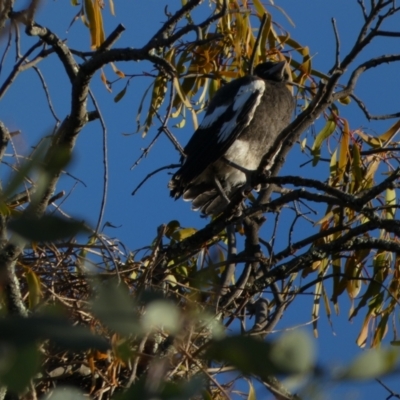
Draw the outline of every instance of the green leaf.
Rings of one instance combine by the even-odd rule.
[[[5,352],[3,348],[3,353],[0,365],[1,365],[0,372],[0,382],[13,392],[20,393],[27,388],[31,380],[39,370],[40,364],[40,354],[35,344],[20,346],[11,346],[6,348]]]
[[[72,387],[64,387],[60,388],[57,388],[49,393],[49,395],[45,397],[45,400],[88,400],[88,397],[84,395],[81,391],[76,388]]]
[[[183,240],[195,234],[198,231],[194,228],[184,228],[174,232],[171,236],[174,240],[178,241],[178,242]]]
[[[387,188],[386,193],[385,200],[386,206],[396,206],[396,190],[391,188]],[[396,209],[395,207],[388,207],[386,210],[386,218],[389,219],[394,219],[395,215]]]
[[[21,217],[11,220],[8,224],[8,228],[28,240],[39,242],[49,241],[53,241],[74,236],[81,232],[89,232],[83,222],[77,221],[72,219],[68,220],[67,219],[51,215],[45,215],[38,219],[32,218],[26,215],[22,215]]]
[[[399,355],[398,351],[395,349],[375,349],[373,350],[366,350],[359,356],[346,368],[342,372],[339,377],[340,379],[363,380],[375,379],[387,373],[391,372],[394,368]]]
[[[313,166],[316,166],[320,157],[320,149],[324,140],[325,140],[332,135],[332,134],[335,130],[336,126],[336,123],[333,118],[334,117],[330,117],[326,123],[323,129],[317,134],[316,138],[312,147],[311,153],[314,157],[313,164]]]
[[[307,334],[300,332],[290,332],[282,335],[280,339],[273,343],[260,341],[250,337],[235,336],[226,338],[212,343],[207,353],[207,357],[212,360],[216,360],[226,362],[234,366],[244,374],[254,374],[262,377],[266,377],[272,374],[288,374],[303,373],[309,371],[314,364],[315,360],[314,349],[311,340]]]
[[[164,300],[158,300],[150,303],[146,309],[146,312],[143,316],[141,321],[143,332],[143,334],[146,334],[154,329],[158,329],[162,328],[173,334],[177,334],[181,327],[181,321],[179,309],[172,303],[168,301]]]
[[[164,382],[162,386],[157,390],[157,386],[153,387],[148,384],[148,379],[143,377],[122,394],[116,396],[114,400],[133,400],[131,399],[150,400],[156,398],[162,400],[187,400],[199,394],[200,391],[204,389],[205,379],[201,376],[197,376],[188,381],[168,382]]]
[[[119,92],[114,98],[114,102],[117,103],[125,96],[127,90],[127,86],[125,86],[124,89]]]
[[[111,329],[124,336],[135,334],[140,332],[138,320],[138,317],[135,311],[135,304],[129,294],[129,292],[126,286],[122,284],[118,285],[113,281],[102,282],[102,283],[97,289],[98,295],[92,303],[92,309],[94,314],[105,324]]]
[[[278,370],[282,372],[291,374],[309,372],[314,365],[316,360],[315,350],[311,337],[303,331],[292,331],[283,334],[277,341],[273,343],[271,354],[271,360]]]
[[[51,340],[58,345],[66,349],[80,351],[92,348],[104,351],[109,350],[109,345],[104,339],[99,336],[92,334],[90,330],[82,326],[74,326],[66,319],[60,316],[52,315],[34,315],[26,318],[18,316],[12,316],[0,319],[0,340],[10,343],[17,346],[29,346],[41,340]]]

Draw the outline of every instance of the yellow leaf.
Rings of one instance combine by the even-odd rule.
[[[346,260],[345,270],[345,274],[349,278],[346,287],[349,297],[353,299],[357,297],[361,289],[361,282],[360,277],[362,266],[354,256],[353,256]]]
[[[249,392],[247,398],[247,400],[254,400],[258,399],[256,397],[256,392],[253,385],[252,384],[250,380],[248,380],[249,388]]]
[[[163,280],[163,281],[168,283],[171,287],[176,287],[177,283],[177,280],[175,276],[171,274],[167,275]]]
[[[349,129],[348,121],[344,119],[343,122],[344,122],[344,126],[342,132],[342,136],[340,144],[340,153],[338,165],[338,174],[340,178],[342,177],[346,169],[348,159],[350,158],[349,155],[350,130]]]
[[[96,24],[95,11],[94,6],[92,0],[85,0],[84,2],[84,6],[85,12],[89,25],[90,32],[91,38],[91,47],[96,46]]]
[[[39,303],[41,298],[42,298],[42,292],[40,284],[40,280],[39,278],[32,269],[26,266],[23,266],[25,271],[25,277],[28,285],[29,293],[29,309],[32,309],[31,310],[36,307]]]
[[[376,138],[382,142],[388,143],[398,132],[400,128],[400,120],[399,120],[390,127],[388,131]]]
[[[307,138],[304,138],[301,143],[300,148],[301,146],[301,150],[303,153],[306,147],[306,144]]]
[[[116,67],[114,63],[110,63],[111,66],[113,70],[116,74],[117,75],[121,78],[125,78],[125,74]]]
[[[350,96],[347,96],[343,97],[338,99],[340,100],[338,100],[341,104],[346,105],[350,104],[351,103],[351,99]]]
[[[104,42],[105,38],[103,23],[102,15],[100,7],[100,1],[96,0],[94,2],[94,7],[96,23],[96,48],[97,48]]]
[[[99,1],[95,0],[85,0],[84,5],[85,11],[89,24],[90,33],[91,39],[91,48],[96,49],[104,42],[105,38],[103,23]]]
[[[198,123],[197,116],[190,102],[186,96],[182,93],[181,86],[178,79],[174,77],[173,82],[174,86],[181,100],[187,109],[191,112],[193,121],[195,131],[198,127]]]
[[[362,176],[361,159],[360,150],[357,144],[354,144],[352,148],[352,167],[353,177],[356,183],[357,187],[361,184],[363,178]]]
[[[312,312],[313,328],[314,337],[318,338],[317,322],[319,318],[320,303],[320,299],[322,290],[322,282],[318,282],[315,287],[314,299],[313,304]]]
[[[259,17],[263,17],[264,14],[268,14],[266,10],[260,0],[253,0],[253,4]]]
[[[367,340],[368,337],[369,323],[372,317],[369,313],[365,318],[359,336],[357,337],[356,344],[360,347],[362,348],[365,347]]]
[[[154,116],[163,103],[165,98],[165,95],[167,91],[167,80],[164,75],[160,75],[155,79],[154,84],[150,106],[144,125],[143,130],[142,136],[145,137],[151,126]]]
[[[338,168],[337,161],[337,148],[332,155],[331,157],[330,164],[330,176],[332,179],[336,177],[337,175]]]
[[[174,232],[171,236],[172,236],[172,238],[179,242],[191,236],[197,232],[198,231],[194,228],[184,228]]]
[[[326,215],[316,222],[315,221],[314,226],[319,225],[321,225],[326,222],[330,220],[334,215],[334,212],[336,211],[328,211]]]
[[[381,318],[381,319],[376,329],[375,328],[374,336],[372,341],[371,348],[375,348],[379,347],[388,330],[387,322],[388,322],[389,313],[385,313]]]
[[[365,184],[363,185],[365,189],[371,187],[373,183],[373,179],[378,168],[381,160],[379,158],[375,157],[371,163],[369,165],[366,172],[364,179]]]
[[[113,16],[115,16],[115,9],[113,0],[109,0],[110,11]]]
[[[325,125],[323,129],[317,134],[316,138],[312,147],[311,153],[314,157],[313,164],[313,166],[317,165],[318,161],[320,157],[320,149],[322,145],[323,141],[330,137],[335,130],[336,126],[336,124],[335,120],[333,116],[330,116]]]
[[[182,118],[182,120],[178,123],[172,126],[178,128],[180,129],[184,127],[186,123],[186,118]]]
[[[388,188],[386,191],[386,205],[389,206],[395,206],[396,204],[396,190],[391,188]],[[394,219],[395,215],[396,209],[395,207],[390,207],[386,209],[386,218],[390,219]]]
[[[356,130],[354,133],[361,137],[362,140],[369,145],[374,148],[377,148],[381,147],[381,143],[378,139],[367,135],[360,130]]]
[[[110,87],[107,79],[103,70],[102,68],[101,73],[101,79],[104,84],[106,88],[109,92],[113,92],[112,91]]]
[[[267,17],[265,25],[262,34],[260,42],[260,51],[261,61],[264,62],[266,61],[266,49],[267,45],[266,44],[268,37],[269,37],[272,25],[272,19],[270,14],[267,14]]]

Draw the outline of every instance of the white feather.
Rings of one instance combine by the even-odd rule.
[[[230,121],[226,122],[222,125],[221,129],[218,135],[218,142],[223,142],[228,139],[233,130],[237,124],[237,119],[241,112],[243,108],[254,93],[259,93],[253,106],[249,111],[248,116],[246,127],[248,126],[252,119],[255,111],[257,107],[260,103],[262,96],[265,90],[265,85],[264,80],[258,79],[253,81],[246,85],[242,86],[238,92],[235,96],[233,102],[233,110],[235,113]]]
[[[205,116],[199,127],[199,129],[205,129],[214,124],[218,119],[227,109],[229,107],[229,103],[228,105],[223,105],[216,108],[214,110],[211,114]]]

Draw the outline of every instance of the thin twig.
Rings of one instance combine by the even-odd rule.
[[[332,18],[331,20],[334,32],[335,37],[336,47],[335,63],[333,67],[329,73],[332,74],[335,70],[340,68],[340,40],[335,18]]]
[[[357,2],[360,6],[363,14],[364,20],[367,20],[368,16],[366,8],[363,0],[357,0]]]
[[[40,80],[44,91],[46,96],[47,102],[50,110],[53,116],[57,123],[57,127],[61,122],[61,121],[57,116],[54,109],[51,99],[49,91],[47,85],[43,76],[41,72],[38,67],[34,66],[33,67],[34,71],[36,72],[39,77]]]
[[[150,178],[159,172],[167,169],[171,169],[176,168],[182,166],[179,164],[172,164],[170,165],[161,167],[153,171],[147,175],[146,176],[136,187],[132,192],[132,196],[134,196],[144,183]]]
[[[21,70],[21,67],[24,62],[34,50],[41,46],[43,42],[40,39],[39,41],[29,48],[28,50],[19,60],[14,66],[14,67],[10,74],[4,82],[2,86],[0,88],[0,98],[2,98],[13,82]]]
[[[137,159],[131,167],[130,169],[132,170],[137,166],[138,166],[142,159],[146,157],[149,153],[151,149],[154,145],[160,136],[163,131],[162,129],[159,129],[157,133],[153,139],[150,143],[146,148],[142,149],[142,153]]]
[[[398,118],[400,117],[400,112],[395,113],[391,114],[381,115],[374,115],[370,114],[366,106],[359,97],[357,97],[353,92],[350,96],[356,103],[369,121],[372,120],[385,120],[389,119]]]
[[[12,34],[12,30],[10,28],[8,34],[8,39],[7,44],[3,53],[0,63],[0,76],[1,74],[5,60],[9,50],[11,47]]]
[[[102,145],[103,155],[103,186],[102,197],[99,215],[96,226],[95,233],[99,234],[100,229],[104,215],[107,198],[108,188],[108,177],[109,173],[108,160],[107,130],[107,126],[106,125],[99,106],[94,95],[90,89],[89,91],[89,95],[97,112],[102,128],[102,137],[103,141]]]

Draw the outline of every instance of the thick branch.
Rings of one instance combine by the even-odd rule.
[[[56,35],[51,31],[47,28],[34,23],[26,25],[26,33],[31,36],[37,36],[41,38],[44,42],[52,47],[55,51],[62,63],[71,82],[73,81],[77,74],[79,69],[78,65],[75,60],[71,52],[66,44]]]

